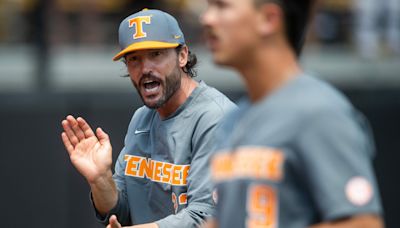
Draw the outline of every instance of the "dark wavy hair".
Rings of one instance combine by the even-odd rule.
[[[314,12],[317,0],[254,0],[256,7],[258,7],[265,3],[275,3],[281,7],[284,13],[284,17],[286,29],[286,36],[289,43],[295,52],[298,57],[301,53],[301,51],[304,44],[308,28],[308,24]]]
[[[188,59],[187,63],[182,69],[184,72],[188,74],[192,78],[197,76],[197,72],[196,67],[198,60],[197,61],[197,56],[189,50],[188,55]],[[178,55],[184,46],[185,45],[179,45],[179,46],[175,48],[175,49]]]

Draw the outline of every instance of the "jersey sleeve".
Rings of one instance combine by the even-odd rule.
[[[359,113],[354,110],[349,112],[329,111],[324,111],[319,113],[315,113],[312,120],[304,121],[307,125],[301,130],[299,139],[297,144],[298,148],[301,167],[298,172],[303,175],[309,191],[323,221],[330,221],[358,214],[368,213],[377,214],[381,214],[380,200],[376,180],[374,174],[372,163],[374,152],[374,146],[368,124],[364,117]]]
[[[180,211],[175,215],[171,215],[157,222],[160,228],[169,227],[199,227],[208,218],[214,216],[215,212],[215,205],[212,196],[213,186],[211,180],[211,176],[209,168],[209,160],[212,153],[215,149],[216,145],[215,131],[218,123],[221,119],[224,113],[205,113],[200,119],[197,124],[196,129],[192,138],[192,143],[193,155],[187,183],[188,188],[187,192],[188,206]]]

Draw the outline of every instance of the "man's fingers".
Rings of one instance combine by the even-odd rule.
[[[75,134],[75,135],[78,139],[80,141],[85,139],[85,135],[83,131],[79,125],[78,122],[73,116],[70,115],[66,118],[72,129]]]
[[[109,220],[109,224],[110,228],[121,228],[121,225],[118,221],[116,216],[114,215],[112,215]]]
[[[216,228],[218,227],[216,221],[214,219],[210,219],[205,222],[207,223],[205,223],[200,227],[203,228]]]
[[[108,134],[105,133],[101,128],[97,128],[96,133],[97,136],[99,140],[100,144],[104,145],[105,143],[109,143],[109,138]]]
[[[78,138],[76,137],[75,133],[72,129],[68,121],[67,120],[63,120],[62,122],[62,126],[66,135],[73,146],[76,146],[79,142]]]
[[[70,155],[71,155],[74,149],[74,147],[70,141],[66,133],[64,132],[62,132],[61,137],[63,142],[66,149],[69,154]]]
[[[87,138],[94,136],[95,136],[95,135],[92,129],[88,123],[81,117],[79,117],[78,116],[77,121],[85,136]]]

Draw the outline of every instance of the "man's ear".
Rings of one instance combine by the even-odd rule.
[[[185,45],[184,44],[178,54],[178,57],[179,67],[183,68],[182,67],[186,66],[188,59],[189,51],[187,46]]]
[[[267,36],[275,33],[282,29],[282,27],[284,24],[283,19],[284,21],[284,16],[283,12],[281,8],[278,4],[274,3],[264,3],[259,7],[258,11],[259,15],[258,20],[258,30],[262,36]]]

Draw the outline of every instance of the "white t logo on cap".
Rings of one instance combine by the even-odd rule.
[[[136,30],[136,31],[133,36],[133,39],[137,39],[147,37],[147,33],[143,31],[143,23],[150,24],[151,22],[151,16],[139,16],[134,18],[133,18],[128,21],[129,23],[129,28],[133,27],[135,24]]]

